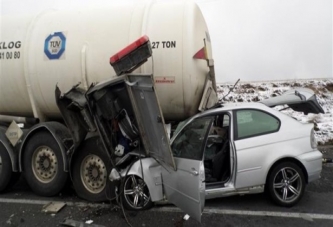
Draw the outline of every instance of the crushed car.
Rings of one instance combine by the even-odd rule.
[[[324,113],[311,90],[302,88],[291,90],[280,96],[254,103],[238,103],[226,104],[200,113],[190,118],[177,130],[170,141],[165,128],[165,124],[155,91],[152,75],[128,74],[95,86],[86,93],[87,101],[85,105],[90,107],[92,116],[87,117],[88,121],[80,119],[83,115],[76,115],[77,124],[73,126],[77,132],[84,132],[80,137],[79,133],[76,141],[82,141],[89,129],[88,123],[85,128],[78,122],[89,122],[97,127],[106,152],[115,161],[111,173],[107,173],[114,184],[124,178],[123,182],[116,187],[126,208],[137,210],[146,209],[152,206],[153,202],[165,199],[179,207],[195,219],[200,220],[206,199],[241,194],[261,193],[267,190],[273,201],[282,206],[293,206],[302,198],[307,183],[319,179],[322,167],[322,153],[318,152],[312,124],[304,124],[273,108],[277,105],[287,105],[294,110],[306,113]],[[123,146],[118,138],[127,141]],[[118,126],[113,123],[117,118]],[[63,113],[70,110],[62,109]],[[117,154],[121,154],[121,159]]]
[[[228,196],[268,192],[272,200],[279,205],[289,207],[298,203],[304,194],[306,184],[319,179],[322,168],[322,153],[318,151],[312,124],[304,124],[272,107],[286,105],[293,110],[305,113],[324,113],[312,90],[301,88],[296,88],[276,97],[253,103],[238,103],[222,104],[197,114],[178,125],[170,140],[166,129],[162,111],[160,107],[152,75],[134,74],[128,73],[91,86],[86,92],[76,86],[64,94],[57,87],[56,92],[57,104],[67,125],[71,130],[74,143],[73,148],[80,150],[80,143],[86,143],[86,137],[90,134],[88,150],[76,153],[82,156],[82,164],[74,169],[72,176],[73,180],[80,179],[81,185],[75,189],[80,197],[87,198],[78,188],[84,187],[96,194],[92,201],[97,201],[104,196],[100,183],[105,177],[109,178],[108,185],[103,185],[102,189],[106,187],[112,189],[114,194],[121,198],[122,203],[127,209],[138,210],[148,209],[157,201],[165,200],[176,205],[193,218],[200,222],[206,199]]]

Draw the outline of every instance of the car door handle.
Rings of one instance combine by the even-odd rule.
[[[199,175],[199,172],[197,171],[193,168],[191,170],[191,174],[195,176]]]
[[[191,174],[195,176],[199,175],[198,171],[192,171]]]

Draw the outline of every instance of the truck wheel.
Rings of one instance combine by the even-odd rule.
[[[278,205],[286,207],[290,207],[294,205],[299,202],[302,197],[304,193],[305,187],[305,183],[306,185],[304,174],[302,170],[299,166],[292,162],[283,162],[274,167],[268,179],[268,186],[269,194],[272,200]]]
[[[108,156],[101,143],[100,139],[96,138],[91,138],[83,142],[72,161],[72,172],[73,184],[76,192],[78,196],[86,200],[93,202],[99,202],[106,201],[108,198],[107,194],[109,194],[110,184],[108,180],[108,174],[111,170],[111,163]]]
[[[24,151],[23,158],[23,162],[24,174],[27,181],[33,191],[37,194],[43,196],[53,196],[57,194],[62,190],[65,185],[67,181],[68,174],[64,170],[64,164],[61,150],[57,142],[50,133],[44,131],[42,132],[38,132],[31,137],[28,142]]]
[[[129,210],[145,210],[150,208],[153,206],[153,202],[151,200],[150,194],[147,186],[143,179],[139,177],[134,175],[130,175],[125,179],[124,184],[122,188],[123,189],[122,194],[122,202],[124,207]]]
[[[8,187],[10,183],[12,176],[12,169],[11,160],[7,151],[3,145],[3,144],[0,143],[0,192],[1,192],[5,191]]]

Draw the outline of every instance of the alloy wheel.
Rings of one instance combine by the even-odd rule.
[[[289,167],[285,167],[276,173],[273,183],[274,192],[276,196],[280,201],[285,202],[292,202],[296,200],[301,194],[302,186],[302,180],[300,174],[293,168]]]
[[[126,180],[124,184],[124,190],[123,188],[124,197],[128,205],[133,209],[144,209],[150,201],[150,196],[147,185],[145,183],[142,179],[134,175],[130,175]]]

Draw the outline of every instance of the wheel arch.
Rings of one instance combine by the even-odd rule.
[[[36,125],[31,128],[23,140],[23,141],[19,150],[18,157],[18,163],[19,169],[22,173],[23,169],[22,162],[22,157],[27,144],[33,135],[34,135],[39,132],[44,131],[50,134],[56,141],[60,148],[62,155],[64,166],[64,171],[68,173],[69,167],[67,155],[67,151],[70,149],[70,145],[69,147],[64,144],[68,141],[72,141],[72,138],[67,127],[62,124],[58,122],[44,122]]]
[[[278,160],[273,164],[271,166],[269,169],[269,170],[266,175],[266,178],[265,183],[267,187],[267,182],[272,171],[273,171],[274,167],[280,164],[281,163],[286,162],[290,162],[294,163],[301,168],[301,169],[303,173],[305,178],[306,184],[308,183],[308,175],[307,171],[305,167],[302,163],[302,162],[297,159],[293,157],[285,157],[283,158]]]
[[[139,177],[144,180],[149,190],[150,195],[153,202],[161,200],[164,198],[163,195],[162,183],[161,170],[162,167],[152,158],[144,158],[140,160],[137,160],[131,167],[129,171],[127,168],[121,172],[121,176],[124,177],[131,175],[135,175]],[[141,167],[141,162],[142,164],[142,170]],[[142,175],[143,172],[143,177]]]
[[[12,147],[9,143],[5,135],[5,133],[4,131],[0,129],[0,142],[4,147],[7,152],[8,153],[11,160],[12,171],[17,173],[18,169],[17,155],[14,151]]]

